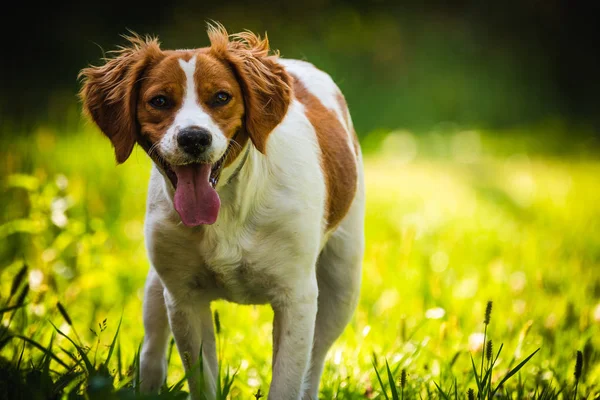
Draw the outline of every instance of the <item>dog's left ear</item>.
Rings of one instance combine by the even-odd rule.
[[[279,54],[269,55],[269,44],[267,36],[263,39],[249,31],[231,35],[232,40],[230,42],[228,33],[222,25],[218,24],[214,26],[209,25],[208,30],[212,52],[218,57],[225,60],[233,68],[241,87],[243,93],[245,106],[245,127],[255,147],[262,153],[266,153],[266,144],[268,136],[271,132],[283,119],[287,111],[292,95],[291,78],[282,65],[276,62]]]
[[[117,55],[101,66],[93,66],[83,69],[78,76],[84,81],[80,93],[85,112],[91,117],[105,135],[110,139],[115,151],[117,163],[123,163],[130,155],[136,142],[138,131],[136,116],[136,106],[139,80],[145,70],[152,61],[158,59],[162,54],[157,39],[149,38],[143,38],[134,34],[133,36],[127,37],[130,45],[112,53]]]

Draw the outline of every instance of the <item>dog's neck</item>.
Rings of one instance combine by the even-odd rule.
[[[240,155],[230,165],[223,169],[221,179],[217,188],[219,188],[232,183],[238,178],[239,174],[246,163],[248,159],[252,145],[249,141],[245,143],[244,148],[240,151]]]
[[[265,167],[263,164],[266,160],[264,155],[259,152],[249,139],[244,146],[236,160],[223,169],[220,180],[217,186],[217,191],[221,200],[221,212],[228,212],[236,214],[239,221],[244,220],[247,215],[250,211],[249,207],[264,183],[260,171],[264,171]]]

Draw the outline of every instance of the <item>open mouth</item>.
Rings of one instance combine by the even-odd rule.
[[[178,167],[173,166],[166,161],[160,154],[154,153],[152,157],[156,163],[158,163],[165,173],[169,179],[175,189],[177,188],[178,179],[177,175],[174,170],[174,169]],[[228,155],[229,151],[229,146],[223,156],[213,164],[211,165],[211,169],[208,181],[212,188],[215,188],[219,181],[225,160]],[[195,165],[199,166],[208,163],[192,163],[186,165]]]
[[[191,163],[183,165],[171,165],[158,153],[153,153],[152,158],[162,169],[175,189],[174,200],[174,206],[184,224],[188,226],[195,226],[205,224],[211,224],[216,221],[220,207],[220,199],[216,189],[223,167],[231,146],[230,144],[221,158],[214,163]]]

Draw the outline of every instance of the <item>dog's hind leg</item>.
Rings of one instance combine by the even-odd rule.
[[[364,197],[361,183],[357,196],[347,216],[329,239],[321,253],[317,265],[317,278],[319,291],[318,300],[318,307],[311,361],[311,368],[308,375],[308,385],[304,396],[305,400],[317,400],[320,382],[327,353],[334,342],[341,334],[350,320],[355,309],[359,298],[364,241],[363,231],[364,209]]]
[[[146,280],[145,293],[143,307],[143,318],[145,333],[143,345],[140,357],[140,390],[144,393],[156,393],[165,381],[167,368],[166,351],[169,335],[169,327],[167,313],[163,293],[163,286],[158,276],[152,267],[151,267]]]

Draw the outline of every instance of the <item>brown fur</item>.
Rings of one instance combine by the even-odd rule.
[[[346,125],[348,129],[352,129],[352,140],[354,148],[355,153],[358,157],[360,151],[360,147],[358,139],[355,130],[351,127],[349,111],[346,100],[342,93],[338,90],[336,97],[341,110],[342,110],[344,120]]]
[[[111,141],[114,148],[117,162],[122,163],[128,158],[132,151],[137,139],[136,104],[138,85],[138,81],[148,66],[162,57],[158,41],[151,38],[143,38],[136,35],[127,38],[130,42],[130,47],[125,47],[115,52],[116,57],[108,60],[104,66],[84,68],[79,75],[84,80],[80,95],[83,101],[84,109],[93,119],[103,132]]]
[[[183,101],[185,89],[185,74],[179,64],[179,59],[183,58],[179,52],[164,52],[164,58],[147,70],[140,82],[140,86],[137,101],[137,118],[141,135],[147,138],[153,144],[159,141],[173,122],[177,112],[181,107]],[[152,98],[159,95],[164,95],[174,104],[170,109],[157,109],[148,104]]]
[[[321,160],[327,191],[326,214],[328,230],[334,228],[341,221],[348,211],[356,192],[357,184],[357,170],[356,157],[348,145],[348,133],[335,112],[326,108],[315,95],[309,92],[299,79],[294,77],[293,85],[296,98],[305,106],[307,116],[315,129],[321,152]]]
[[[281,122],[287,111],[291,97],[290,78],[283,67],[276,63],[277,55],[269,55],[269,45],[268,38],[262,39],[258,36],[250,32],[244,32],[231,36],[233,40],[229,41],[229,35],[222,25],[209,26],[208,33],[211,43],[211,53],[230,64],[237,77],[243,92],[245,107],[245,129],[256,148],[262,153],[266,153],[266,143],[269,133]]]

